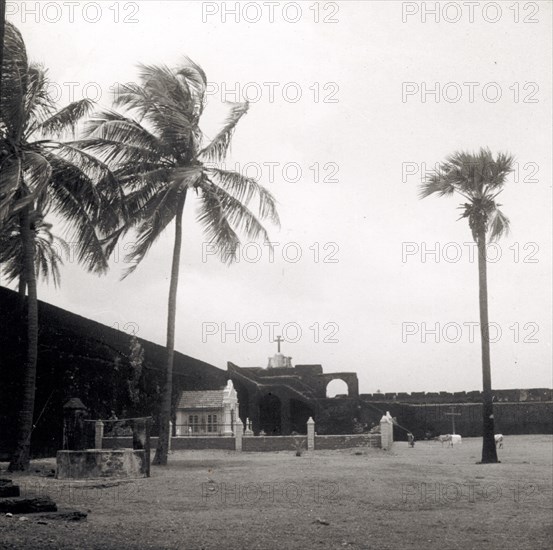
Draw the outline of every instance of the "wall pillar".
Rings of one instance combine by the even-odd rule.
[[[235,429],[235,450],[241,453],[242,449],[243,425],[241,419],[237,418]]]
[[[223,403],[223,430],[222,434],[225,436],[232,436],[232,417],[231,413],[232,407],[230,403]]]
[[[315,423],[312,417],[310,417],[307,422],[307,451],[311,451],[315,450]]]
[[[97,420],[95,423],[95,449],[102,449],[102,442],[104,431],[104,424],[101,420]]]
[[[392,418],[388,412],[380,419],[381,443],[381,448],[384,450],[390,450],[392,446],[393,442],[393,422]]]

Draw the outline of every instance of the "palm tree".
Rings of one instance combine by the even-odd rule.
[[[123,87],[115,103],[123,108],[126,116],[113,111],[102,112],[90,122],[87,141],[79,142],[78,146],[91,151],[107,163],[126,191],[127,222],[115,232],[108,249],[115,245],[116,240],[133,228],[136,232],[136,245],[127,259],[132,264],[125,274],[131,273],[147,254],[150,248],[171,222],[176,223],[168,303],[166,376],[163,391],[159,428],[159,440],[154,463],[165,465],[167,460],[171,412],[176,306],[182,237],[183,211],[190,191],[196,194],[199,207],[197,221],[203,226],[209,241],[217,245],[221,258],[230,264],[235,258],[240,233],[251,239],[262,238],[268,242],[268,235],[260,220],[279,222],[274,197],[253,179],[213,166],[225,159],[235,127],[248,110],[248,103],[233,104],[222,128],[216,136],[204,146],[205,139],[199,125],[204,106],[207,81],[204,71],[187,57],[181,66],[174,70],[164,66],[141,66],[140,83]],[[257,214],[248,206],[253,200]]]
[[[24,42],[18,30],[10,23],[6,23],[2,79],[3,83],[0,95],[0,227],[13,226],[15,218],[19,220],[20,255],[20,272],[27,290],[26,311],[26,357],[24,363],[23,392],[18,420],[16,448],[10,463],[10,470],[28,469],[30,454],[30,440],[33,422],[38,333],[38,313],[36,267],[36,214],[50,209],[70,227],[69,239],[76,244],[76,258],[91,271],[100,273],[106,270],[108,265],[101,242],[102,230],[113,226],[115,214],[105,206],[116,201],[117,190],[115,182],[105,165],[69,144],[51,140],[47,136],[61,135],[74,130],[80,119],[93,107],[89,100],[76,101],[56,112],[55,103],[48,91],[49,83],[46,70],[39,65],[28,63]]]
[[[486,236],[490,242],[497,240],[509,231],[509,221],[499,208],[501,205],[496,203],[496,197],[502,192],[507,176],[513,169],[514,160],[511,155],[500,153],[494,158],[489,149],[481,149],[478,154],[456,152],[441,163],[436,171],[430,175],[421,187],[420,198],[435,194],[439,196],[450,196],[457,193],[467,201],[460,206],[462,212],[461,219],[467,217],[473,238],[478,246],[479,291],[481,343],[483,387],[483,436],[482,463],[498,463],[494,437],[493,399],[491,381],[486,254]]]
[[[45,220],[45,215],[37,211],[30,211],[30,222],[35,250],[35,274],[48,283],[51,279],[56,287],[60,285],[60,268],[63,264],[63,256],[70,256],[70,246],[64,239],[52,233],[53,225]],[[8,284],[16,280],[19,282],[19,292],[23,297],[26,293],[26,284],[23,274],[22,267],[24,263],[24,252],[22,244],[21,231],[19,216],[14,215],[3,224],[0,234],[0,270],[3,274]]]

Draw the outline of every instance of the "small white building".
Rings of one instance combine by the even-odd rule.
[[[233,435],[235,424],[239,420],[238,413],[238,401],[236,391],[230,379],[225,388],[217,390],[183,391],[180,396],[177,407],[175,432],[177,436],[204,436]]]

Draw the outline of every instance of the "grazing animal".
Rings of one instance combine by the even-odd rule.
[[[496,447],[501,448],[503,448],[503,435],[501,434],[495,434],[494,439],[495,437],[495,443]]]
[[[435,438],[436,441],[440,441],[442,445],[442,448],[444,443],[450,443],[451,441],[451,435],[449,434],[445,434],[447,435],[440,435]]]
[[[452,447],[455,444],[461,444],[462,442],[462,438],[460,435],[456,434],[447,434],[445,435],[441,435],[435,438],[435,440],[439,441],[442,443],[442,447],[444,443],[448,443],[448,447]]]

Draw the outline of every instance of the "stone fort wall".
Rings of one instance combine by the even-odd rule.
[[[482,401],[482,391],[472,391],[450,392],[442,391],[440,392],[383,393],[361,394],[359,398],[369,401],[378,401],[412,403],[478,403]],[[534,388],[530,389],[517,389],[493,390],[494,402],[499,403],[516,402],[544,402],[553,400],[553,390],[546,388]]]

